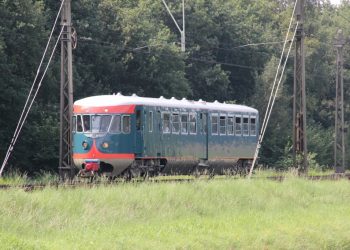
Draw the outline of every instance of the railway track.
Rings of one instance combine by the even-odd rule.
[[[198,179],[190,178],[173,178],[171,179],[147,179],[149,180],[138,179],[126,182],[121,180],[114,181],[96,182],[73,182],[69,183],[65,182],[57,182],[45,184],[0,184],[0,190],[13,189],[23,189],[24,191],[28,191],[41,190],[45,188],[91,188],[101,186],[108,186],[119,185],[125,183],[141,183],[146,182],[151,183],[174,182],[190,182]],[[200,179],[203,180],[205,179]]]
[[[114,186],[119,185],[125,183],[142,183],[146,182],[151,183],[187,182],[200,181],[209,181],[213,179],[239,179],[239,177],[229,176],[221,176],[218,178],[213,178],[209,176],[203,176],[199,178],[190,177],[188,178],[151,178],[146,180],[144,179],[137,179],[127,182],[122,180],[108,181],[86,182],[80,182],[80,181],[68,183],[69,182],[55,182],[46,184],[42,183],[32,184],[0,184],[0,190],[15,189],[22,189],[28,192],[37,190],[41,190],[45,188],[91,188],[101,186]],[[334,174],[330,175],[324,175],[301,177],[310,180],[316,181],[323,180],[333,180],[335,181],[345,179],[350,180],[350,174]],[[282,181],[291,178],[288,176],[269,176],[265,177],[253,176],[252,179],[265,179],[283,182]]]

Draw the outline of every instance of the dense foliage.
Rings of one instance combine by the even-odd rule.
[[[226,101],[232,101],[254,106],[264,113],[283,43],[243,47],[239,45],[264,42],[283,41],[294,2],[290,0],[200,0],[186,1],[186,53],[181,53],[179,46],[179,33],[160,0],[72,0],[74,26],[78,33],[78,46],[74,53],[74,91],[75,99],[91,95],[118,92],[156,97],[161,95],[168,97]],[[52,24],[60,4],[58,0],[0,0],[0,118],[0,160],[4,156],[35,74]],[[340,27],[349,37],[350,11],[350,1],[344,1],[340,7],[332,6],[328,0],[307,0],[306,21],[306,71],[309,147],[313,160],[322,166],[332,166],[334,117],[335,75],[335,53],[332,39]],[[10,161],[12,167],[31,172],[56,169],[58,164],[58,130],[60,58],[57,52],[39,95]],[[288,167],[292,129],[291,125],[293,70],[293,54],[288,64],[283,83],[264,142],[261,162],[274,167]],[[350,78],[350,52],[345,48],[345,60],[348,66],[345,71],[346,111],[350,109],[348,102]],[[181,25],[181,1],[168,0],[171,9]]]

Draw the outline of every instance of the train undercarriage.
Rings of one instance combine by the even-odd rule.
[[[102,161],[100,162],[90,162],[82,164],[82,168],[78,173],[78,177],[85,177],[92,178],[96,176],[104,176],[111,179],[122,178],[128,182],[134,178],[144,178],[144,179],[161,175],[192,175],[196,177],[203,175],[207,175],[212,178],[215,175],[244,176],[248,174],[252,161],[251,159],[239,159],[234,162],[230,161],[222,161],[218,160],[214,161],[202,160],[197,161],[193,160],[174,161],[163,158],[155,158],[147,159],[142,158],[138,159],[135,159],[129,166],[119,173],[115,174],[114,168],[112,165]]]

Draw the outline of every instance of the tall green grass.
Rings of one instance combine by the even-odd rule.
[[[38,184],[51,185],[57,184],[59,181],[59,175],[48,172],[41,172],[34,176],[28,177],[28,175],[15,170],[7,173],[3,176],[0,179],[0,185],[9,185],[13,186],[30,185],[30,184],[34,185]]]
[[[20,189],[0,191],[0,239],[1,249],[350,249],[350,183],[346,181],[309,181],[293,178],[280,182],[264,180],[227,179],[207,181],[196,181],[188,183],[135,183],[74,189],[62,188],[47,188],[41,191],[27,192]]]

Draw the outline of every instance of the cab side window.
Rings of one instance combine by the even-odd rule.
[[[91,119],[90,115],[83,115],[83,128],[84,132],[91,132]]]
[[[81,115],[78,115],[77,118],[77,132],[83,132],[83,128]]]
[[[121,116],[119,115],[115,115],[113,118],[109,131],[111,133],[120,133],[121,131]]]
[[[130,121],[130,116],[125,116],[125,114],[122,118],[122,129],[123,133],[127,134],[130,133],[131,124]]]
[[[75,133],[76,131],[77,118],[78,117],[74,116],[72,118],[72,132]]]

